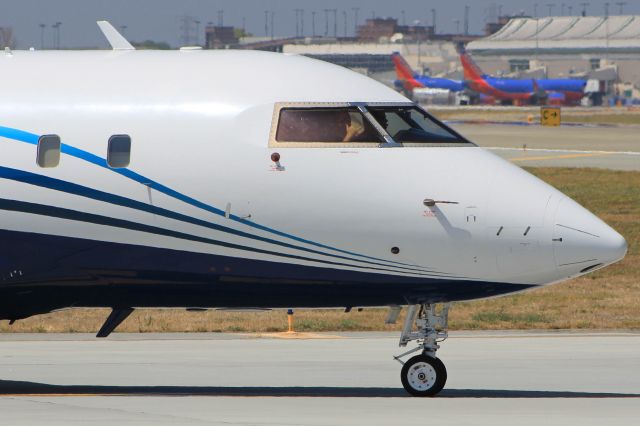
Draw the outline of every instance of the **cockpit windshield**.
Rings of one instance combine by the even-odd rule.
[[[396,143],[464,143],[466,141],[442,124],[438,122],[416,107],[410,106],[405,107],[368,107],[371,114],[393,139]]]
[[[395,146],[462,145],[470,145],[468,141],[415,105],[411,104],[386,105],[382,104],[353,106],[353,104],[306,104],[276,104],[272,134],[273,145],[281,145],[306,147],[317,146],[333,147],[354,146],[370,147],[385,146]]]

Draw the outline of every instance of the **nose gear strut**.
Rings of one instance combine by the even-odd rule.
[[[440,348],[439,343],[445,340],[448,336],[448,314],[451,304],[443,304],[439,311],[434,304],[409,305],[400,340],[399,346],[406,347],[407,343],[415,339],[419,343],[416,347],[393,358],[402,364],[401,381],[406,391],[415,396],[432,396],[436,394],[444,387],[447,377],[446,367],[436,356],[436,351]],[[400,359],[421,349],[422,353],[411,358],[405,362]]]

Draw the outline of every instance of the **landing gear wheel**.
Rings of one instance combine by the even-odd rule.
[[[431,357],[423,354],[412,357],[405,363],[401,371],[401,381],[406,391],[412,395],[422,397],[435,395],[443,389],[447,379],[447,374],[445,366],[440,359]]]

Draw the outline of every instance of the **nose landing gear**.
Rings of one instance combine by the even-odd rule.
[[[439,347],[438,343],[444,341],[448,336],[447,331],[449,304],[443,305],[439,312],[434,304],[422,304],[409,306],[399,344],[403,348],[409,341],[416,340],[419,346],[393,358],[403,365],[401,372],[401,381],[406,391],[414,396],[433,396],[440,392],[446,383],[447,371],[441,360],[436,357],[436,352]],[[422,353],[411,358],[406,363],[399,359],[421,349]],[[413,331],[414,325],[417,330]]]

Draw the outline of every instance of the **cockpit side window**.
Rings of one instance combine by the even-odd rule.
[[[340,143],[348,143],[352,142],[363,143],[379,143],[383,142],[379,134],[369,122],[357,108],[345,107],[341,108],[282,108],[280,112],[275,138],[277,142]]]
[[[397,143],[465,143],[466,141],[458,135],[417,108],[413,107],[370,107],[368,109],[372,115]]]

